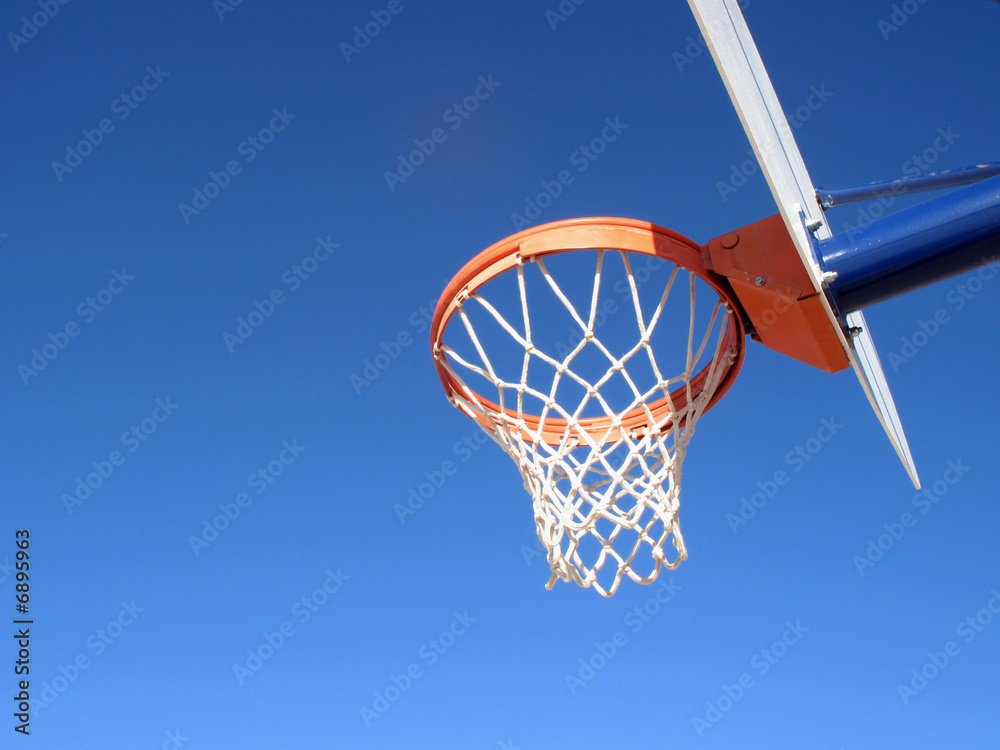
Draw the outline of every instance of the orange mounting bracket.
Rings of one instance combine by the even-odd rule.
[[[711,240],[704,250],[706,265],[714,272],[728,279],[745,312],[751,337],[769,348],[827,372],[836,372],[847,368],[851,365],[825,309],[779,213]]]

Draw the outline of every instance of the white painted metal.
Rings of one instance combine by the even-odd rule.
[[[831,233],[816,197],[816,192],[769,77],[736,0],[688,0],[723,79],[789,232],[831,319],[834,323],[842,344],[863,389],[915,487],[920,488],[919,480],[891,393],[862,313],[858,311],[847,316],[847,325],[859,331],[852,343],[843,332],[825,291],[821,272],[802,221],[803,216],[811,227],[818,224],[815,234],[818,239],[829,237]]]

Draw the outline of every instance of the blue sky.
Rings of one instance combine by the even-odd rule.
[[[427,346],[427,311],[466,259],[520,227],[530,202],[565,169],[573,179],[529,224],[596,214],[655,221],[701,243],[776,211],[686,3],[588,1],[562,16],[557,2],[101,3],[15,1],[2,9],[4,192],[0,216],[4,389],[0,601],[14,615],[16,530],[30,529],[30,685],[34,747],[600,748],[625,747],[995,747],[1000,574],[996,553],[997,328],[1000,276],[984,268],[866,310],[928,494],[914,492],[850,372],[827,375],[750,343],[740,379],[699,426],[686,460],[680,517],[691,558],[651,587],[625,583],[612,600],[562,582],[547,592],[528,499],[514,465],[444,398]],[[994,2],[826,3],[821,6],[750,1],[744,10],[816,184],[837,187],[900,176],[919,158],[939,169],[995,160],[1000,152],[995,66],[1000,7]],[[15,645],[3,647],[4,746],[14,746]],[[786,480],[746,524],[731,524],[743,501],[782,472]],[[437,478],[432,496],[402,521],[394,507]],[[621,131],[593,161],[578,151],[617,121]],[[860,222],[870,203],[830,211],[835,230]],[[400,163],[422,145],[425,159],[410,170]],[[379,28],[366,44],[354,27]]]

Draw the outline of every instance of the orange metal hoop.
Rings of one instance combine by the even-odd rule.
[[[706,267],[704,256],[707,250],[683,236],[651,223],[621,218],[593,217],[558,221],[525,230],[498,242],[482,252],[465,265],[446,287],[435,310],[431,327],[431,344],[439,377],[450,399],[463,388],[444,365],[443,334],[452,316],[462,301],[489,281],[517,265],[518,261],[576,250],[619,250],[658,257],[689,270],[711,286],[732,314],[727,315],[721,352],[734,354],[724,366],[725,373],[704,411],[709,409],[729,390],[743,362],[745,333],[741,306],[727,280]],[[539,434],[540,417],[524,414],[525,425],[550,445],[559,445],[564,438],[567,420],[547,417]],[[648,406],[657,425],[673,411],[679,412],[688,404],[688,386],[684,386]],[[607,442],[616,439],[616,432],[609,433],[611,417],[577,419],[577,424],[593,438]],[[634,433],[643,433],[650,425],[646,410],[637,408],[621,416],[622,429]],[[692,399],[701,393],[713,365],[711,361],[689,381]],[[519,417],[515,411],[502,407],[476,393],[476,397],[483,407],[497,414],[503,413],[515,420]],[[486,429],[494,429],[485,418],[478,418]],[[661,424],[660,432],[669,425]]]

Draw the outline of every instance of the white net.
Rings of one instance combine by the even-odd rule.
[[[541,258],[518,259],[516,269],[520,309],[511,306],[506,316],[476,291],[459,295],[455,310],[469,338],[464,355],[442,342],[434,356],[454,380],[451,402],[480,423],[517,464],[532,498],[537,532],[552,572],[547,589],[558,579],[597,589],[604,597],[614,594],[624,576],[641,583],[653,582],[663,566],[672,569],[688,556],[678,521],[682,463],[697,420],[706,409],[736,354],[726,343],[732,309],[694,273],[677,265],[663,271],[658,303],[644,312],[628,252],[599,250],[589,306],[582,316]],[[536,266],[548,289],[579,330],[576,344],[542,348],[533,333],[525,266]],[[602,317],[601,291],[606,252],[622,256],[624,283],[619,282],[625,317],[632,307],[639,337],[625,346],[605,343],[597,336]],[[506,334],[522,357],[520,371],[501,375],[485,351],[496,342],[476,330],[485,324]],[[651,344],[658,327],[670,329],[683,351],[666,353],[680,374],[663,374]],[[498,402],[488,401],[465,383],[487,381],[497,389]],[[544,330],[556,304],[551,301],[534,328]],[[663,320],[668,304],[672,318],[686,306],[689,321]],[[518,328],[507,320],[517,315],[521,319]]]

